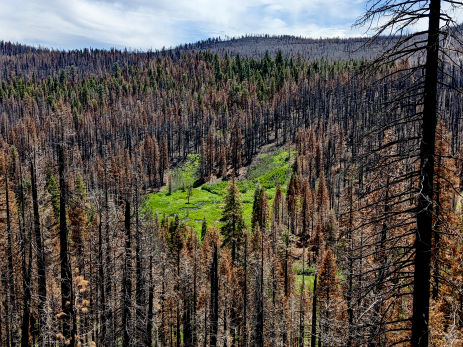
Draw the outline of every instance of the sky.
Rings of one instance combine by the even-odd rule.
[[[362,34],[360,30],[352,31],[351,26],[364,10],[366,0],[186,0],[48,0],[0,0],[0,40],[50,47],[56,49],[109,48],[113,47],[144,50],[151,49],[160,49],[214,37],[235,37],[248,34],[287,34],[313,38],[326,37],[350,37]]]

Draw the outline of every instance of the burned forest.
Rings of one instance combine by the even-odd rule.
[[[372,4],[355,25],[363,26],[383,18],[370,39],[306,39],[291,36],[247,35],[240,38],[213,39],[162,50],[145,51],[87,49],[64,51],[0,41],[0,346],[100,346],[219,347],[463,346],[463,78],[460,27],[441,8],[441,0],[417,1],[405,9],[403,3],[391,0]],[[415,33],[406,32],[410,22],[426,16],[427,30]]]

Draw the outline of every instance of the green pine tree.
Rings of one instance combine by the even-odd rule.
[[[205,215],[202,222],[201,235],[201,241],[203,241],[207,232],[207,223]]]
[[[258,182],[255,189],[253,203],[252,218],[251,227],[253,231],[254,231],[257,225],[258,225],[260,213],[260,196],[261,186],[259,182]]]
[[[236,258],[236,252],[243,240],[243,232],[245,228],[245,224],[243,216],[243,209],[239,190],[234,178],[229,184],[227,188],[227,194],[224,200],[223,212],[221,222],[225,223],[220,230],[223,237],[223,245],[231,248],[232,254],[232,261],[234,262]]]

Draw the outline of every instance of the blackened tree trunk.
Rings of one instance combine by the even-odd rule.
[[[106,334],[106,312],[105,314],[106,308],[106,301],[104,279],[105,279],[104,275],[103,252],[102,229],[102,223],[100,215],[100,220],[98,228],[98,242],[99,252],[98,256],[99,260],[99,278],[100,304],[101,309],[99,313],[100,317],[101,333],[101,337],[103,341]],[[104,343],[98,338],[100,345],[104,346]],[[97,332],[98,334],[98,329]]]
[[[130,318],[131,298],[131,294],[132,288],[130,272],[131,264],[131,236],[130,207],[130,203],[127,199],[125,206],[125,233],[126,231],[125,240],[125,262],[124,267],[123,290],[123,314],[122,318],[123,340],[123,346],[129,346],[130,338]]]
[[[32,193],[33,201],[34,229],[37,257],[38,288],[38,307],[39,329],[42,329],[44,325],[44,307],[46,300],[47,293],[46,286],[46,272],[45,265],[44,252],[42,244],[42,240],[40,226],[40,221],[38,201],[37,185],[36,176],[34,165],[32,161],[31,162],[30,168],[31,174]]]
[[[112,335],[114,331],[112,328],[112,312],[110,306],[110,298],[112,289],[111,264],[110,234],[110,211],[109,213],[108,178],[107,172],[105,169],[105,242],[106,246],[105,251],[105,277],[103,281],[105,289],[104,289],[106,301],[105,302],[105,307],[103,320],[105,324],[102,331],[106,332],[102,334],[103,346],[111,346]]]
[[[315,275],[314,278],[313,292],[312,309],[312,315],[311,334],[311,347],[315,347],[316,343],[317,325],[317,275]]]
[[[439,24],[441,8],[441,0],[430,0],[429,11],[429,28],[428,33],[426,71],[424,93],[424,98],[422,128],[422,136],[420,148],[420,181],[421,193],[418,197],[417,230],[415,247],[416,249],[414,279],[414,288],[411,345],[423,347],[428,345],[429,323],[430,283],[431,261],[432,219],[433,203],[434,153],[436,129],[437,109],[437,96],[439,49]]]
[[[145,299],[143,287],[142,268],[141,238],[139,218],[139,200],[138,183],[136,183],[135,188],[135,221],[136,243],[136,250],[135,254],[136,262],[136,319],[136,327],[137,335],[141,335],[145,332],[143,328],[144,315]],[[143,336],[139,336],[141,342],[143,340]]]
[[[8,272],[7,279],[8,283],[9,299],[10,306],[11,306],[9,318],[9,327],[11,330],[11,346],[14,347],[17,345],[17,341],[18,333],[14,327],[15,322],[16,318],[16,306],[15,283],[13,263],[13,255],[12,236],[11,223],[10,208],[8,176],[8,168],[6,168],[5,173],[5,192],[6,208],[7,226],[8,268]]]
[[[165,289],[166,283],[166,271],[164,261],[163,259],[162,270],[162,289],[160,301],[161,301],[160,305],[160,309],[161,321],[159,335],[161,346],[165,346],[166,342],[166,338],[165,333],[166,329],[165,304],[165,297],[166,293]]]
[[[27,269],[27,246],[29,241],[29,247],[31,252],[30,238],[27,238],[25,226],[25,208],[24,189],[23,185],[24,183],[20,165],[20,211],[20,217],[18,216],[21,238],[21,251],[23,279],[23,311],[21,333],[21,346],[29,346],[29,322],[30,316],[31,294],[30,282],[31,268],[31,254],[29,254],[29,266]]]
[[[244,256],[244,267],[243,300],[243,322],[242,326],[243,332],[242,345],[243,347],[247,347],[247,304],[248,306],[247,299],[247,254],[248,250],[247,249],[248,245],[247,234],[245,235]]]
[[[23,268],[26,272],[23,277],[24,292],[23,305],[22,330],[21,342],[21,346],[29,346],[30,317],[31,309],[31,280],[32,258],[32,246],[30,238],[25,235],[23,247],[25,248],[28,241],[29,246],[29,259],[28,266],[26,264],[25,256],[26,252],[23,252]]]
[[[147,323],[146,340],[145,345],[148,347],[152,347],[152,337],[153,323],[154,295],[154,291],[153,274],[152,276],[153,268],[153,256],[151,253],[150,257],[149,274],[149,283],[148,304]]]
[[[347,347],[351,347],[353,344],[354,331],[353,318],[354,318],[353,301],[353,250],[354,246],[352,236],[353,214],[353,194],[352,179],[350,179],[348,188],[349,198],[349,218],[347,236],[349,244],[348,261],[348,285],[346,299],[347,306],[348,324],[348,338]]]
[[[210,346],[213,347],[217,346],[218,321],[218,264],[217,245],[213,245],[213,258],[211,266],[210,284],[211,290],[210,316]]]
[[[255,346],[258,347],[264,346],[264,304],[263,299],[264,291],[263,284],[264,286],[263,279],[264,254],[263,243],[263,232],[261,232],[261,260],[258,266],[258,270],[256,278],[256,295],[255,300],[256,314],[255,337]]]
[[[4,324],[2,318],[4,317],[5,323],[5,333],[0,328],[0,341],[5,341],[6,346],[10,346],[10,338],[12,331],[12,320],[11,318],[8,297],[9,286],[7,276],[7,272],[2,270],[1,277],[2,289],[4,297],[3,301],[3,305],[4,309],[3,311],[4,315],[2,316],[0,314],[0,326]],[[5,339],[2,338],[5,334]]]
[[[192,326],[191,322],[192,318],[191,299],[190,294],[190,290],[188,289],[189,290],[185,290],[183,297],[184,307],[183,328],[183,343],[185,347],[191,347],[193,346],[192,341]]]
[[[304,321],[305,317],[304,316],[304,301],[305,279],[305,248],[303,248],[302,261],[302,284],[301,289],[300,304],[299,311],[300,309],[299,336],[299,347],[304,347],[304,340],[305,336],[304,332],[305,328]]]
[[[194,266],[193,273],[194,271],[193,277],[194,275],[193,282],[193,318],[192,325],[193,323],[192,330],[192,345],[196,347],[197,339],[197,324],[196,317],[197,311],[196,313],[197,305],[197,257],[196,253],[197,249],[197,241],[194,233]]]
[[[68,243],[67,239],[68,235],[66,220],[66,200],[67,194],[65,180],[65,174],[64,151],[63,144],[59,144],[58,149],[58,162],[59,180],[60,200],[59,204],[60,208],[59,221],[60,253],[61,288],[61,296],[62,312],[64,313],[63,322],[63,334],[66,340],[70,339],[70,346],[74,347],[75,341],[71,322],[73,313],[72,282],[72,276],[69,263],[68,252]]]

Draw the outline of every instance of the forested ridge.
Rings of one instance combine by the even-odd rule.
[[[133,52],[114,50],[56,51],[0,42],[0,277],[0,345],[7,346],[376,346],[406,345],[411,337],[413,310],[417,203],[421,191],[420,166],[421,117],[423,107],[415,84],[424,78],[423,70],[415,68],[415,59],[402,58],[371,67],[371,60],[327,59],[281,50],[259,54],[260,47],[243,52],[222,48],[202,50],[200,44],[160,52]],[[463,342],[463,257],[461,181],[463,177],[461,69],[454,61],[441,61],[437,94],[438,109],[433,184],[431,275],[429,332],[434,346],[461,346]],[[172,216],[158,214],[146,203],[148,194],[182,188],[189,201],[193,188],[213,182],[228,182],[220,221],[205,220],[199,233]],[[256,155],[267,145],[287,148],[291,170],[287,186],[274,181],[275,193],[270,202],[264,185],[254,181],[248,188],[254,190],[251,223],[245,223],[239,185]],[[191,154],[199,155],[199,177],[175,188],[172,183],[172,170],[183,166]]]
[[[351,38],[315,39],[286,35],[248,34],[240,37],[210,38],[191,43],[166,48],[145,50],[141,49],[128,50],[131,53],[135,52],[139,55],[155,56],[160,55],[169,55],[178,59],[182,53],[201,51],[210,51],[218,54],[222,58],[227,54],[233,57],[238,54],[248,57],[255,57],[262,58],[268,50],[273,59],[280,50],[286,56],[300,56],[304,59],[319,59],[323,57],[327,59],[370,59],[378,54],[381,48],[387,41],[386,37],[382,37],[379,41],[370,47],[362,47],[367,41],[366,37]],[[0,40],[0,52],[4,55],[15,55],[29,53],[46,53],[51,51],[58,52],[62,51],[53,48],[42,46],[31,46],[8,42]],[[89,48],[82,50],[75,50],[75,53],[86,51],[97,52],[101,50]],[[115,50],[117,55],[122,50]]]

